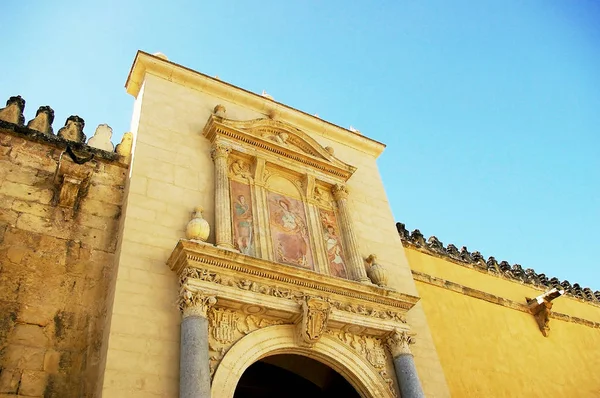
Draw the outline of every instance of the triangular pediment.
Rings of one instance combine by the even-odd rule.
[[[333,149],[324,147],[306,133],[290,124],[282,121],[265,118],[246,120],[233,120],[211,115],[204,130],[204,135],[212,141],[219,135],[231,140],[255,147],[259,150],[270,152],[280,156],[282,155],[290,159],[318,169],[346,180],[354,173],[355,167],[345,163],[335,157],[333,153]]]

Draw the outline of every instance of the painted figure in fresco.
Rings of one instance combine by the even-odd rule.
[[[248,255],[253,255],[254,251],[252,231],[252,211],[244,195],[239,195],[234,204],[234,216],[236,231],[236,244],[241,253]]]
[[[276,207],[271,209],[271,223],[274,229],[274,237],[276,240],[276,245],[275,252],[277,261],[305,267],[310,267],[307,257],[308,243],[308,237],[307,228],[302,216],[291,209],[290,203],[284,198],[278,198],[276,201]]]
[[[340,238],[336,235],[334,227],[331,225],[326,225],[324,234],[326,245],[327,254],[330,266],[331,275],[346,278],[347,276],[344,261],[342,257],[341,245]]]

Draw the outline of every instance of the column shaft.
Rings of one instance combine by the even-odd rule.
[[[414,361],[413,355],[409,354],[404,354],[398,356],[393,359],[394,366],[397,379],[402,398],[425,398],[417,373]]]
[[[364,283],[371,283],[366,273],[364,262],[359,250],[358,241],[355,232],[350,211],[348,208],[347,198],[348,194],[345,187],[341,185],[335,185],[332,191],[338,208],[340,228],[346,256],[346,260],[349,270],[352,279]]]
[[[180,369],[180,398],[211,398],[208,336],[208,320],[200,316],[186,316],[181,323]]]
[[[230,197],[229,189],[228,166],[227,160],[230,148],[219,143],[214,143],[211,153],[215,166],[215,227],[216,245],[221,247],[230,248],[234,248],[232,241],[231,216]]]

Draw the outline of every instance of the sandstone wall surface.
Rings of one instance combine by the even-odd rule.
[[[106,320],[106,296],[113,279],[113,262],[117,239],[117,231],[128,165],[120,156],[0,120],[0,314],[0,397],[92,397],[99,375],[103,325]]]

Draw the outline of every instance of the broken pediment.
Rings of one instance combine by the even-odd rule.
[[[353,174],[356,168],[341,161],[334,156],[332,148],[325,148],[306,133],[287,123],[277,120],[265,118],[240,121],[227,119],[214,113],[208,120],[203,133],[211,142],[218,140],[228,141],[234,144],[245,146],[264,153],[266,157],[275,156],[279,158],[283,156],[293,162],[299,163],[304,167],[308,166],[315,169],[345,181]]]

